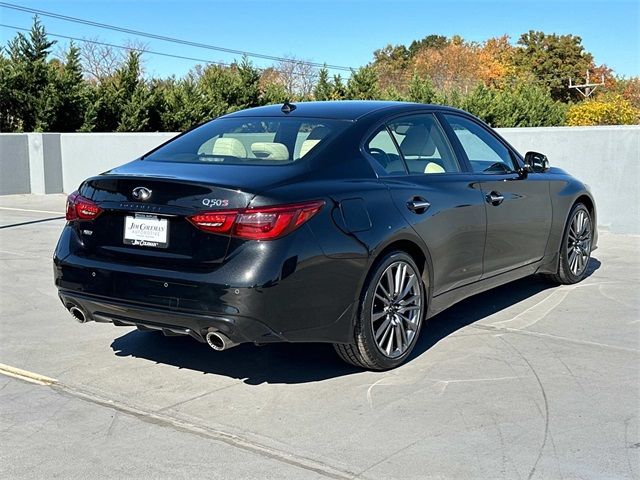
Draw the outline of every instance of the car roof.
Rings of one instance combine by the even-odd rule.
[[[444,111],[459,111],[456,109],[440,105],[436,105],[395,101],[357,100],[342,100],[338,101],[322,101],[300,102],[290,103],[296,108],[287,113],[283,113],[283,104],[269,105],[242,110],[226,115],[220,118],[251,117],[303,117],[348,120],[354,121],[366,115],[384,110],[387,114],[404,113],[427,108]]]

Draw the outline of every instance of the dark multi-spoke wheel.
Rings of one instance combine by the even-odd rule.
[[[377,284],[371,310],[371,319],[375,340],[380,351],[389,358],[395,358],[404,354],[412,343],[420,324],[422,307],[422,290],[419,276],[410,264],[404,261],[398,261],[387,267]]]
[[[558,273],[549,276],[553,281],[564,284],[571,284],[576,283],[583,279],[587,271],[588,264],[590,259],[593,235],[593,228],[594,228],[589,210],[582,204],[576,204],[572,210],[564,233],[558,268]]]
[[[591,249],[591,244],[592,230],[590,217],[588,212],[580,208],[575,214],[569,226],[567,248],[567,256],[570,271],[576,276],[580,276],[586,268],[590,257]]]
[[[364,287],[355,334],[355,344],[349,345],[335,344],[336,351],[343,359],[355,365],[378,370],[393,368],[401,364],[408,356],[415,345],[422,323],[426,304],[425,291],[420,271],[411,256],[403,252],[390,252],[374,266]]]

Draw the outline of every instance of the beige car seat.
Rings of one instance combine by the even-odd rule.
[[[401,143],[400,148],[405,158],[410,159],[420,159],[424,157],[430,157],[434,155],[436,150],[436,145],[432,138],[430,129],[426,126],[421,124],[417,124],[408,129],[405,137]],[[445,169],[437,163],[429,161],[425,159],[427,162],[424,168],[424,174],[445,173]]]
[[[251,151],[256,158],[267,160],[285,161],[289,161],[289,153],[287,148],[283,143],[269,142],[256,142],[251,145]]]
[[[322,125],[320,125],[313,128],[309,134],[307,138],[302,144],[300,150],[299,157],[302,158],[322,140],[329,132],[329,128]]]
[[[440,165],[434,162],[428,162],[425,168],[424,173],[427,174],[442,173],[446,173],[444,168]]]
[[[240,158],[247,158],[247,152],[244,146],[238,139],[234,138],[221,137],[215,140],[212,150],[212,154],[215,155],[230,156]]]

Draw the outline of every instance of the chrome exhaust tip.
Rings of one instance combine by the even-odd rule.
[[[74,319],[80,323],[86,323],[88,320],[86,315],[82,309],[74,305],[69,308],[69,311],[74,318]]]
[[[206,334],[205,338],[209,346],[216,351],[223,351],[238,345],[238,343],[234,342],[225,335],[217,331],[210,331]]]

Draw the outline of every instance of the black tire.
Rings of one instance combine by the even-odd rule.
[[[591,244],[593,237],[594,227],[590,213],[586,206],[581,203],[577,203],[572,208],[565,227],[559,253],[559,262],[558,271],[554,274],[546,274],[545,276],[549,281],[559,284],[574,284],[580,282],[587,274],[591,251]],[[574,243],[572,229],[573,221],[580,215],[584,215],[588,222],[588,240],[588,246],[582,251],[586,252],[586,260],[584,260],[584,268],[577,270],[573,268],[570,259],[570,250],[571,246],[569,242]]]
[[[393,251],[386,254],[375,263],[369,273],[362,290],[355,327],[353,344],[334,344],[334,348],[340,357],[346,362],[356,366],[371,370],[386,370],[394,368],[402,364],[411,353],[417,341],[423,323],[427,305],[426,290],[423,283],[420,271],[412,257],[403,251]],[[384,353],[376,342],[372,318],[374,301],[378,302],[375,294],[382,277],[390,267],[403,263],[409,265],[414,273],[416,281],[407,281],[407,289],[412,282],[414,292],[420,291],[419,307],[415,306],[408,307],[415,311],[414,317],[417,321],[415,328],[408,329],[413,337],[405,343],[406,350],[392,358]],[[389,336],[393,338],[395,331],[392,325]],[[399,317],[395,317],[401,324],[405,325]],[[386,335],[382,335],[380,341],[384,341]],[[390,344],[396,340],[389,339]],[[383,321],[390,317],[389,313]]]

